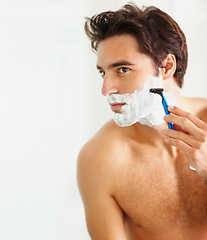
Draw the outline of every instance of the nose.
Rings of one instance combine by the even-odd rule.
[[[118,93],[118,89],[114,83],[110,79],[105,77],[103,82],[102,89],[102,95],[107,96],[109,95]]]

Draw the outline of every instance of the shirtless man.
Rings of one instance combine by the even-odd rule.
[[[164,123],[152,126],[141,124],[141,120],[125,127],[120,127],[112,120],[106,123],[100,130],[81,150],[78,160],[78,182],[85,209],[86,220],[89,233],[93,240],[207,240],[207,234],[207,100],[203,99],[185,98],[180,95],[179,90],[182,86],[187,64],[187,48],[184,34],[170,16],[156,8],[148,8],[142,11],[133,4],[128,4],[118,11],[102,13],[87,20],[85,27],[86,31],[92,42],[92,47],[97,53],[97,67],[103,78],[102,95],[107,96],[114,96],[128,93],[133,94],[135,90],[141,91],[144,84],[154,76],[161,79],[164,92],[170,92],[176,101],[177,106],[168,107],[172,114],[164,116]],[[112,110],[121,116],[124,111],[123,107],[126,103],[111,103]],[[175,130],[168,129],[167,123],[173,123]],[[195,170],[189,169],[191,165]]]

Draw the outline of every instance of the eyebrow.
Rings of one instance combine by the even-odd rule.
[[[108,68],[111,69],[116,67],[125,65],[129,66],[134,65],[134,64],[128,61],[124,60],[122,61],[117,62],[110,64],[109,64]],[[98,65],[96,66],[98,70],[102,69],[102,67]]]

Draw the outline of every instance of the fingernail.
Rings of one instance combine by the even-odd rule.
[[[170,105],[169,107],[168,105],[168,109],[169,111],[174,109],[174,106]]]

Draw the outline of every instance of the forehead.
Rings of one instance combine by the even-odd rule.
[[[144,54],[139,51],[139,47],[136,38],[133,36],[128,34],[124,34],[122,35],[118,35],[110,37],[100,42],[98,47],[97,50],[97,65],[101,66],[106,64],[110,64],[112,62],[122,60],[134,61],[139,57],[141,57],[146,54]]]

